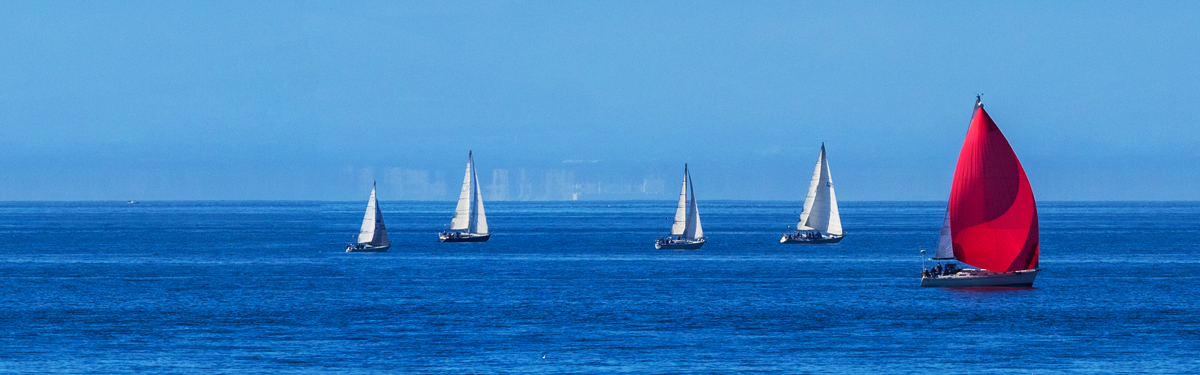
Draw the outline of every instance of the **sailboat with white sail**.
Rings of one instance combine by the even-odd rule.
[[[822,143],[820,151],[798,223],[795,230],[791,233],[784,234],[780,242],[786,244],[818,244],[837,243],[845,237],[842,227],[837,203],[824,144]]]
[[[346,252],[386,252],[390,247],[390,240],[388,236],[381,211],[376,198],[376,187],[373,185],[364,217],[356,242],[346,245]]]
[[[655,249],[700,249],[706,242],[701,224],[690,173],[686,164],[682,186],[670,235],[656,240]]]
[[[455,215],[451,222],[450,228],[439,234],[439,242],[487,242],[490,237],[479,184],[475,166],[473,162],[473,155],[470,151],[463,184],[455,211]]]
[[[929,287],[1032,286],[1038,272],[1039,244],[1038,218],[1035,199],[1030,184],[1021,164],[1007,140],[985,110],[978,96],[972,120],[959,156],[937,250],[933,259],[947,262],[922,272],[921,286]],[[959,268],[955,261],[979,268]]]

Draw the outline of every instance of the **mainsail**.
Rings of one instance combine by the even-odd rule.
[[[677,209],[674,218],[670,234],[676,236],[683,234],[687,225],[687,210],[688,172],[685,164],[685,172],[677,205]]]
[[[464,231],[468,233],[484,234],[489,233],[481,195],[481,189],[479,185],[477,175],[473,161],[473,156],[470,151],[462,188],[450,229],[456,231]]]
[[[1037,268],[1039,247],[1037,210],[1031,187],[1022,166],[1007,140],[978,101],[958,160],[949,201],[948,214],[954,257],[960,261],[980,268],[998,272],[1007,272]]]
[[[950,225],[949,209],[947,209],[942,227],[940,231],[939,240],[933,259],[938,260],[954,259]]]
[[[390,246],[390,241],[387,234],[381,211],[378,205],[375,186],[373,186],[360,231],[357,242],[361,244],[367,244],[374,247],[379,247]]]
[[[686,225],[682,235],[683,239],[698,240],[703,238],[703,231],[701,225],[698,209],[693,186],[690,178],[690,174],[685,165],[685,181],[687,189],[691,191],[691,197],[687,209],[687,216]]]
[[[839,235],[843,234],[837,203],[825,150],[824,144],[822,144],[811,182],[797,226],[797,230],[817,230],[828,234]]]

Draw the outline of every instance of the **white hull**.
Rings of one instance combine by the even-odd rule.
[[[1008,272],[997,272],[975,269],[966,269],[954,274],[934,277],[923,277],[920,286],[925,287],[997,287],[1001,286],[1020,287],[1031,287],[1035,279],[1039,269]]]
[[[362,247],[348,245],[346,248],[346,252],[385,252],[389,250],[391,245],[376,247],[367,245]]]
[[[837,243],[844,238],[844,235],[822,235],[816,238],[794,237],[787,235],[781,237],[780,243],[785,244],[826,244]]]
[[[655,246],[656,249],[699,249],[706,243],[706,239],[692,240],[679,239],[681,240],[663,241],[656,241]]]

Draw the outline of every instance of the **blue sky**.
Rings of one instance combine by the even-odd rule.
[[[1200,128],[1190,111],[1200,86],[1200,4],[1183,2],[523,2],[6,2],[0,4],[0,170],[0,200],[185,199],[364,199],[371,180],[380,180],[380,199],[453,199],[469,149],[475,151],[481,178],[497,199],[670,199],[688,162],[701,199],[802,199],[821,141],[826,142],[839,197],[844,200],[944,200],[975,96],[978,92],[1024,164],[1039,200],[1197,200]]]

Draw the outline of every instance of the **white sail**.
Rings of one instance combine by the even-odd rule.
[[[947,209],[942,227],[940,231],[939,241],[937,247],[937,249],[934,255],[934,259],[954,259],[955,257],[953,251],[950,224],[949,210]]]
[[[822,145],[801,215],[797,225],[797,230],[817,230],[825,233],[837,235],[843,234],[837,203],[827,159],[824,145]]]
[[[468,229],[470,225],[469,221],[471,214],[471,210],[473,203],[472,195],[474,192],[472,185],[473,159],[469,151],[469,155],[463,183],[453,219],[451,223],[450,230],[460,231]]]
[[[358,243],[363,243],[378,247],[386,246],[390,246],[390,241],[387,234],[381,211],[378,205],[375,186],[373,188],[368,203],[358,238]]]
[[[473,154],[469,153],[463,184],[455,211],[455,215],[452,220],[450,230],[461,231],[468,233],[486,234],[488,231],[481,193],[481,188],[479,184],[475,167],[473,163]]]
[[[378,212],[375,187],[373,188],[370,195],[363,220],[360,229],[357,242],[360,243],[369,243],[375,238],[376,218],[377,218],[376,213]]]
[[[687,206],[688,173],[685,165],[685,172],[677,205],[677,209],[674,218],[670,234],[674,236],[682,235],[687,225],[686,223],[687,219]]]
[[[488,234],[488,226],[486,220],[480,186],[478,180],[477,174],[472,162],[471,167],[472,183],[474,190],[470,220],[470,225],[468,229],[468,233],[484,234]]]
[[[682,237],[685,239],[696,240],[703,238],[703,233],[693,186],[690,178],[690,174],[687,171],[685,166],[685,182],[688,190],[691,190],[691,198],[688,207],[686,226],[683,232]]]

